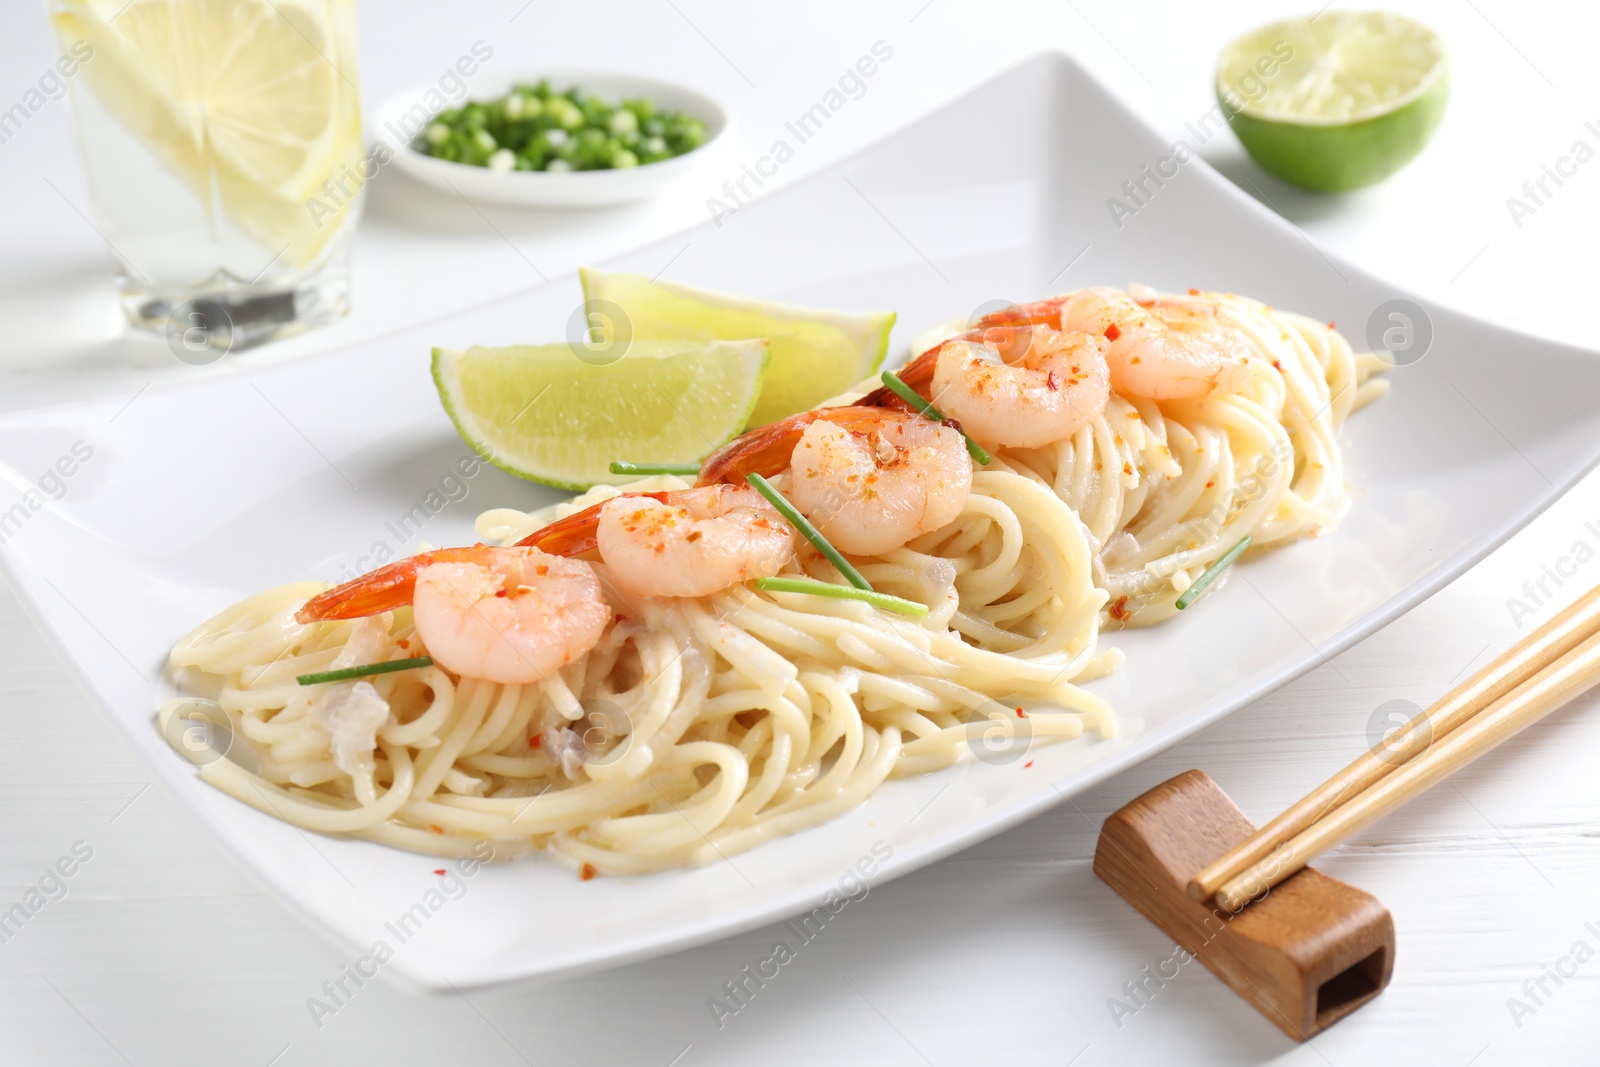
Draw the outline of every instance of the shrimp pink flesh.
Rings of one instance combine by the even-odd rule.
[[[1109,344],[1102,338],[1079,332],[1062,333],[1043,326],[1034,329],[1026,349],[1012,358],[1005,358],[997,344],[958,340],[947,342],[940,350],[931,384],[935,405],[944,414],[957,420],[964,431],[987,445],[1037,448],[1071,436],[1100,416],[1109,396],[1109,372],[1102,352]]]
[[[596,533],[599,552],[618,584],[643,596],[703,597],[753,578],[773,576],[794,554],[794,530],[758,492],[748,487],[718,484],[665,494],[665,501],[644,497],[618,497],[604,503],[600,512]]]
[[[554,556],[533,548],[498,548],[478,562],[434,562],[422,568],[417,575],[412,607],[418,635],[437,664],[457,674],[508,684],[532,683],[547,679],[594,647],[613,618],[592,567],[587,562]]]
[[[808,423],[793,451],[788,493],[795,506],[838,550],[855,555],[877,555],[896,549],[918,535],[941,528],[962,514],[972,484],[972,464],[960,430],[924,417],[877,409],[858,409],[878,414],[870,425],[856,419],[844,426],[825,416]]]

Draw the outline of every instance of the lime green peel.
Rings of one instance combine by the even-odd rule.
[[[562,488],[581,491],[599,483],[620,484],[645,471],[619,473],[610,467],[614,456],[648,456],[661,467],[680,466],[694,472],[707,451],[720,447],[743,430],[757,401],[771,354],[764,340],[719,341],[715,340],[643,341],[634,339],[596,347],[564,343],[434,350],[433,373],[441,402],[463,439],[484,459],[518,476]]]
[[[1449,63],[1443,40],[1429,28],[1390,12],[1326,12],[1279,22],[1238,38],[1225,49],[1217,73],[1216,94],[1240,142],[1263,168],[1290,183],[1312,191],[1340,192],[1373,184],[1396,172],[1423,149],[1442,119],[1449,95]]]
[[[929,610],[926,605],[892,595],[850,586],[843,586],[808,578],[770,577],[754,580],[757,588],[768,591],[798,593],[830,598],[859,600],[881,609],[913,617],[925,617]]]

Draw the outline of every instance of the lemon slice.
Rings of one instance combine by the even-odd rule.
[[[640,463],[696,463],[742,430],[760,393],[769,358],[767,342],[753,339],[737,341],[647,341],[616,345],[620,359],[577,343],[433,350],[433,375],[442,403],[462,437],[485,459],[518,476],[566,489],[581,490],[598,483],[622,483],[633,477],[612,475],[607,468],[614,459]]]
[[[607,323],[616,336],[630,335],[635,339],[737,339],[759,337],[770,341],[772,360],[760,397],[750,416],[750,425],[761,425],[809,408],[845,391],[876,372],[886,353],[894,313],[859,314],[811,309],[722,294],[629,274],[616,274],[585,268],[579,270],[590,322]]]
[[[1264,168],[1291,183],[1314,191],[1342,191],[1372,184],[1394,173],[1421,151],[1442,119],[1449,93],[1449,64],[1443,40],[1427,27],[1389,12],[1332,12],[1280,22],[1252,32],[1229,45],[1221,58],[1216,86],[1218,97],[1233,114],[1230,122],[1244,146]]]
[[[210,208],[214,192],[229,220],[252,238],[298,267],[308,264],[336,231],[354,186],[348,179],[339,197],[329,197],[323,184],[356,174],[362,147],[354,49],[353,5],[346,0],[130,0],[59,0],[50,18],[63,43],[84,40],[95,50],[81,72],[99,103]],[[314,196],[327,205],[327,213],[310,210]]]

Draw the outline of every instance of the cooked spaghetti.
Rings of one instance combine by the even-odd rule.
[[[1198,576],[1248,534],[1261,547],[1334,525],[1349,506],[1336,435],[1347,415],[1383,390],[1375,357],[1356,354],[1332,327],[1228,294],[1174,296],[1138,291],[1093,290],[1013,310],[932,348],[902,372],[906,384],[957,423],[937,424],[881,391],[753,431],[706,460],[698,485],[668,475],[591,492],[538,514],[499,509],[479,517],[479,536],[502,546],[435,550],[329,591],[321,582],[285,585],[232,606],[178,642],[170,661],[206,682],[243,743],[199,770],[207,782],[296,826],[438,854],[465,853],[487,838],[501,855],[542,849],[589,873],[628,874],[715,861],[850,810],[888,778],[926,773],[974,756],[1005,764],[1030,741],[1113,733],[1113,711],[1082,684],[1117,667],[1121,654],[1099,646],[1102,628],[1161,621]],[[812,548],[743,483],[760,474],[829,551]],[[316,675],[427,656],[434,664],[327,682]],[[769,588],[773,577],[822,580],[841,598]],[[846,579],[921,610],[904,615],[859,598]],[[958,425],[990,452],[988,464],[973,464]],[[162,709],[164,728],[183,702]]]

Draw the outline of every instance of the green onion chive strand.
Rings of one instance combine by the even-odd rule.
[[[674,475],[687,476],[699,474],[701,468],[698,464],[646,463],[638,463],[617,460],[610,463],[609,472],[616,475]]]
[[[1184,610],[1229,566],[1250,546],[1252,539],[1247,535],[1237,543],[1208,567],[1184,592],[1176,602],[1177,610]]]
[[[933,420],[943,422],[952,422],[948,418],[936,409],[930,402],[926,401],[892,371],[883,371],[880,377],[885,386],[920,413]],[[962,433],[969,454],[978,464],[987,465],[991,460],[989,453],[963,430],[961,431],[958,423],[951,424]]]
[[[844,556],[764,477],[758,473],[747,474],[747,482],[767,499],[793,527],[809,541],[833,564],[852,586],[860,590],[871,592],[872,588],[866,580]]]
[[[857,600],[881,609],[912,617],[926,617],[929,610],[926,605],[888,594],[829,583],[808,578],[768,577],[755,580],[756,586],[763,590],[813,595],[828,598]]]
[[[424,656],[357,666],[341,669],[297,676],[297,680],[300,685],[306,686],[351,679],[380,674],[430,667],[435,663],[431,657]]]

